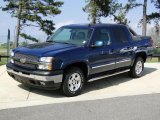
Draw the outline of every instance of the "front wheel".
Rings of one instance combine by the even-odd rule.
[[[62,87],[62,90],[65,95],[69,97],[71,97],[76,96],[80,94],[83,88],[84,84],[84,75],[81,69],[80,69],[76,67],[74,67],[70,68],[66,73],[65,72],[64,79]]]
[[[142,58],[140,57],[138,57],[135,61],[132,67],[131,68],[130,73],[131,77],[136,78],[138,78],[142,76],[144,68],[144,62]]]

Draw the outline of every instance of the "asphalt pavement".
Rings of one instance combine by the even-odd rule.
[[[160,94],[152,94],[150,95],[133,96],[127,97],[121,97],[106,99],[99,100],[95,100],[80,102],[64,103],[54,104],[44,105],[32,107],[17,108],[13,109],[0,110],[0,120],[159,120],[160,118]]]

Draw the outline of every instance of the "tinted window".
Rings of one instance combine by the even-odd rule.
[[[111,43],[111,33],[109,29],[105,28],[100,28],[98,29],[97,29],[94,35],[94,42],[97,41],[103,41],[104,43],[104,45],[110,45]]]
[[[49,42],[50,41],[61,43],[73,44],[78,45],[85,45],[83,44],[87,43],[91,36],[93,30],[88,28],[71,28],[73,27],[67,28],[63,27],[59,29],[49,38]]]
[[[128,32],[127,34],[124,29],[120,27],[114,27],[113,30],[113,34],[115,38],[116,43],[120,43],[118,44],[123,43],[127,43],[128,41],[128,37],[127,36]]]

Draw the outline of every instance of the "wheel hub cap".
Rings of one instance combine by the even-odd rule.
[[[68,83],[69,89],[70,91],[74,92],[78,90],[80,88],[82,80],[81,81],[81,77],[79,73],[72,73],[74,74],[70,75]]]
[[[143,69],[143,66],[141,61],[138,61],[135,68],[136,72],[137,75],[141,73]]]

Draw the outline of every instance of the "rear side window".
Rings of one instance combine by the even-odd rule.
[[[128,43],[128,38],[127,34],[123,28],[121,27],[114,27],[113,29],[113,33],[115,40],[115,41],[117,44]]]

